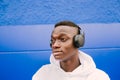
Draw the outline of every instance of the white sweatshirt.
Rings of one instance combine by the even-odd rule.
[[[80,62],[81,60],[81,65],[74,70],[75,71],[70,72],[66,72],[62,69],[60,68],[59,61],[56,61],[52,54],[51,55],[50,60],[51,64],[48,64],[43,66],[33,75],[32,80],[110,80],[108,75],[103,71],[99,69],[97,69],[95,64],[92,58],[88,55],[81,51],[78,52],[80,52],[79,56]]]

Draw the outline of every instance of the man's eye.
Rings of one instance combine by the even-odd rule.
[[[68,39],[63,38],[59,39],[63,42],[64,42]]]
[[[55,41],[56,40],[51,40],[52,45]]]

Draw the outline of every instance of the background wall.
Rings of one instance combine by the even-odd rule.
[[[120,35],[119,31],[120,29],[120,1],[118,0],[72,0],[59,0],[61,1],[55,0],[4,0],[0,0],[0,79],[3,80],[30,80],[35,72],[43,65],[49,63],[49,57],[51,53],[51,50],[49,46],[50,34],[52,30],[55,23],[61,20],[70,20],[80,25],[85,32],[86,34],[86,39],[85,46],[80,49],[92,56],[98,68],[99,68],[105,71],[110,76],[111,80],[119,80],[119,76],[120,72],[119,70],[120,64],[119,59],[120,61],[119,55],[120,57],[120,39],[119,35]]]
[[[72,20],[77,23],[116,23],[120,22],[120,0],[84,0],[73,0],[75,1],[69,0],[33,0],[0,0],[0,25],[24,25],[49,24],[53,24],[60,20],[65,20],[63,19]]]

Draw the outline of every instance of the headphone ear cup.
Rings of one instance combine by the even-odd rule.
[[[77,48],[82,47],[84,44],[85,39],[84,38],[84,34],[77,34],[79,35],[75,35],[73,38],[73,45]]]
[[[50,47],[52,47],[52,41],[50,39]]]
[[[50,47],[52,47],[52,44],[50,42]]]

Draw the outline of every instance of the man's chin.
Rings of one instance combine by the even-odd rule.
[[[55,60],[59,61],[63,61],[64,60],[60,57],[56,56],[54,56]]]
[[[63,60],[58,56],[54,56],[56,60]]]
[[[66,61],[66,59],[55,57],[56,60],[61,62],[62,61]]]

